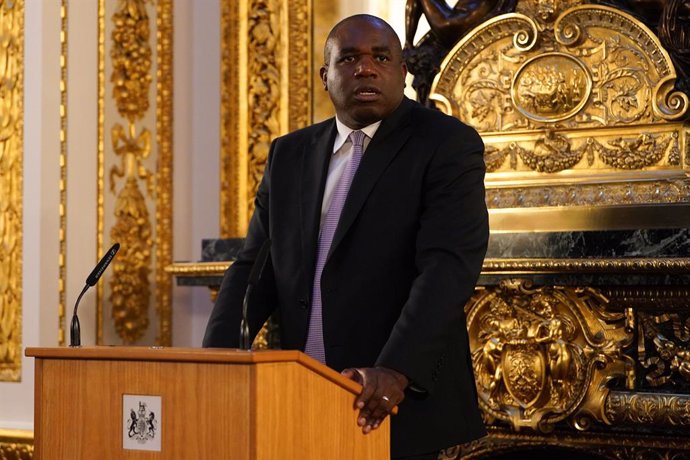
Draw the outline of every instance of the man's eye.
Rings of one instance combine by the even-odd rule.
[[[350,63],[354,62],[355,61],[355,57],[353,56],[346,56],[341,58],[341,62]]]
[[[387,56],[383,55],[379,55],[377,56],[376,57],[377,61],[382,62],[386,62],[390,61],[390,58]]]

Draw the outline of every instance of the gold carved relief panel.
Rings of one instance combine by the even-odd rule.
[[[19,0],[12,2],[0,2],[0,30],[3,38],[0,44],[0,61],[1,65],[0,86],[1,101],[0,108],[0,381],[19,381],[21,377],[22,337],[22,226],[23,142],[23,115],[24,21],[24,2]]]
[[[511,425],[514,429],[529,428],[538,431],[549,432],[557,424],[565,420],[573,421],[580,429],[586,429],[591,421],[607,422],[603,403],[608,395],[606,383],[615,378],[624,379],[630,389],[634,384],[634,361],[621,351],[632,342],[632,317],[622,312],[612,312],[607,308],[608,300],[595,289],[575,287],[532,287],[528,281],[515,279],[502,281],[498,286],[479,289],[468,305],[468,327],[475,375],[481,408],[490,420],[500,420]]]
[[[688,97],[674,88],[676,72],[669,56],[654,33],[633,16],[613,8],[579,1],[543,2],[523,1],[517,3],[516,12],[494,17],[462,38],[446,57],[432,87],[430,96],[443,110],[479,129],[486,144],[488,203],[493,208],[577,205],[614,205],[636,203],[670,203],[690,201],[688,181],[688,134],[683,122],[688,112]]]
[[[111,1],[102,0],[99,5],[99,139],[98,178],[98,251],[100,255],[115,242],[120,243],[121,248],[102,284],[98,285],[98,343],[136,343],[141,341],[167,345],[171,344],[171,281],[164,269],[171,262],[172,220],[172,0],[152,2],[144,0]]]
[[[289,1],[285,0],[251,0],[238,2],[229,0],[222,0],[221,5],[221,88],[220,217],[221,237],[241,237],[245,235],[249,217],[253,210],[253,199],[264,169],[272,139],[295,129],[303,127],[311,122],[312,71],[311,66],[311,22],[312,6],[310,0]]]

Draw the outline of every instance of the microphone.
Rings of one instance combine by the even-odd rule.
[[[259,251],[249,276],[247,288],[243,299],[242,314],[242,318],[240,328],[239,344],[241,349],[247,350],[251,349],[250,335],[247,317],[248,311],[248,302],[250,296],[261,277],[270,253],[270,248],[271,240],[267,239],[263,244]]]
[[[120,248],[120,243],[115,243],[101,259],[87,278],[85,285],[78,297],[74,307],[70,330],[70,347],[81,347],[80,332],[80,325],[77,313],[79,303],[82,297],[88,289],[96,284]]]

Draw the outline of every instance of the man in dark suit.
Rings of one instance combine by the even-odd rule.
[[[250,270],[262,244],[270,238],[272,253],[248,315],[252,337],[267,318],[277,308],[283,349],[301,349],[364,386],[355,403],[359,411],[358,422],[365,434],[376,428],[396,404],[400,414],[392,418],[392,455],[396,458],[436,458],[440,449],[473,440],[485,434],[477,403],[463,307],[472,293],[480,271],[488,239],[488,220],[484,197],[483,143],[475,130],[453,118],[425,108],[403,96],[406,65],[402,62],[400,40],[384,20],[368,15],[357,15],[337,23],[327,39],[321,77],[336,110],[336,118],[294,132],[273,141],[244,248],[225,276],[203,340],[206,347],[237,347],[242,300]]]

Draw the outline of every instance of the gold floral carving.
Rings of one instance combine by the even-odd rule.
[[[22,228],[23,204],[22,200],[23,170],[23,114],[24,1],[0,2],[0,23],[2,40],[0,44],[0,90],[2,94],[0,109],[0,366],[0,381],[17,381],[21,380],[22,329]]]
[[[306,126],[311,120],[311,60],[310,31],[311,13],[309,0],[290,1],[284,0],[253,0],[247,3],[224,0],[221,6],[221,157],[220,232],[222,237],[245,236],[255,193],[262,176],[272,139],[291,130]]]
[[[0,429],[0,460],[29,460],[33,458],[34,451],[33,442],[33,432],[26,430],[16,430]]]
[[[110,240],[122,244],[120,253],[113,263],[113,275],[110,280],[112,314],[115,330],[125,343],[132,343],[142,337],[149,325],[148,311],[151,297],[150,276],[152,268],[153,229],[146,199],[140,189],[140,184],[144,184],[145,190],[150,197],[154,194],[156,175],[145,166],[144,161],[150,156],[152,149],[152,134],[146,127],[138,129],[137,122],[150,110],[149,89],[151,84],[152,50],[150,44],[150,20],[147,10],[147,2],[143,0],[126,0],[118,3],[112,17],[113,29],[111,35],[112,43],[110,54],[112,65],[111,77],[113,98],[120,116],[126,120],[126,124],[115,123],[111,129],[111,141],[114,154],[120,158],[120,164],[111,167],[109,173],[109,189],[116,197],[114,208],[115,223],[110,230]],[[117,189],[116,178],[124,179],[124,185]]]
[[[640,170],[650,166],[659,165],[668,151],[667,165],[678,165],[677,131],[668,135],[644,133],[629,137],[613,136],[607,139],[605,146],[592,136],[575,142],[580,145],[574,149],[573,141],[566,136],[548,128],[542,136],[536,139],[533,148],[528,149],[516,142],[512,142],[500,149],[495,146],[486,147],[487,171],[492,172],[502,169],[519,170],[518,157],[521,161],[523,167],[533,171],[551,173],[572,169],[591,169],[597,158],[600,166],[622,170]],[[503,168],[506,158],[510,158],[510,168]],[[676,149],[667,149],[673,139]],[[576,167],[583,159],[587,160],[581,165]]]
[[[634,378],[634,365],[620,350],[631,342],[632,334],[626,327],[625,314],[606,311],[607,299],[592,288],[545,287],[533,289],[527,280],[503,280],[499,286],[480,290],[468,305],[468,326],[473,363],[481,408],[488,417],[510,423],[514,429],[529,428],[546,432],[552,430],[555,424],[567,419],[580,429],[587,429],[591,420],[606,421],[602,406],[607,394],[606,382],[614,378],[622,378],[631,385]]]
[[[632,393],[613,391],[607,396],[605,412],[607,419],[613,424],[618,426],[628,424],[638,424],[652,426],[690,426],[690,396],[677,394],[647,393]]]

